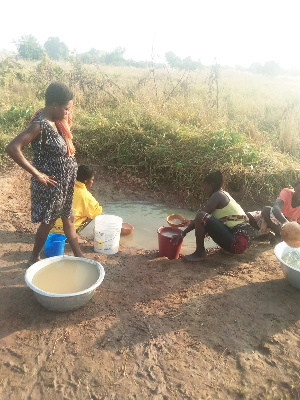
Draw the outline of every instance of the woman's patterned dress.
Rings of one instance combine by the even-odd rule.
[[[72,205],[77,169],[77,163],[74,157],[67,156],[67,146],[63,138],[47,121],[43,116],[42,113],[38,113],[32,122],[39,122],[41,127],[41,132],[31,143],[34,157],[33,164],[37,170],[49,176],[54,177],[57,183],[56,187],[52,186],[47,187],[41,183],[33,176],[31,180],[31,215],[33,223],[43,222],[47,224],[51,221],[63,217],[69,217],[72,212]]]

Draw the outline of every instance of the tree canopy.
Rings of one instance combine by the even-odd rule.
[[[40,45],[35,37],[31,35],[26,35],[21,37],[19,41],[16,43],[19,57],[26,60],[41,60],[45,52],[45,51],[41,45]]]
[[[33,35],[24,35],[16,43],[18,57],[27,60],[41,60],[46,53],[51,60],[65,60],[70,57],[68,46],[57,37],[49,37],[43,47]],[[88,52],[72,56],[78,58],[83,64],[99,64],[121,66],[128,66],[140,68],[149,68],[154,65],[158,68],[165,67],[165,64],[159,63],[154,63],[150,61],[137,61],[130,59],[126,59],[124,55],[127,50],[122,47],[118,47],[109,52],[105,52],[92,47]],[[270,60],[263,64],[259,63],[254,63],[249,68],[239,67],[235,67],[238,69],[247,70],[253,73],[272,76],[276,76],[280,74],[285,74],[298,76],[300,73],[299,69],[283,70],[276,61]],[[176,68],[182,70],[196,70],[204,67],[200,60],[194,61],[190,56],[185,58],[180,57],[172,51],[168,51],[164,53],[166,62],[171,68]]]
[[[165,52],[165,56],[166,60],[170,67],[175,68],[189,70],[195,70],[195,69],[203,67],[202,63],[199,61],[193,61],[190,56],[183,59],[178,56],[172,51]]]
[[[69,54],[69,50],[67,46],[63,41],[62,43],[58,37],[49,37],[47,41],[45,42],[44,47],[47,53],[51,59],[56,60],[63,60],[67,58]]]

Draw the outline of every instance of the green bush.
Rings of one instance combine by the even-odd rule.
[[[25,128],[32,114],[44,100],[44,92],[49,83],[56,79],[65,83],[75,92],[73,136],[78,156],[117,171],[125,171],[144,177],[152,189],[157,184],[169,185],[172,190],[180,190],[201,198],[201,181],[209,171],[220,168],[225,174],[227,186],[237,197],[265,202],[274,200],[282,187],[292,184],[299,170],[300,82],[281,78],[261,77],[246,73],[219,70],[217,78],[218,92],[214,91],[216,82],[207,80],[210,71],[204,68],[196,72],[162,70],[95,66],[84,66],[78,59],[69,64],[54,63],[45,57],[41,62],[28,64],[0,63],[0,81],[4,88],[0,94],[0,156],[3,160],[4,145],[11,138]]]
[[[26,125],[30,120],[30,118],[33,113],[33,107],[31,106],[24,108],[14,107],[14,106],[9,109],[10,110],[0,112],[0,129],[4,132],[11,132],[16,130],[16,128],[23,130]]]

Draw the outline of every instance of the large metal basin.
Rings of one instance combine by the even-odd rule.
[[[274,251],[275,255],[279,261],[280,261],[283,272],[286,278],[291,285],[300,290],[300,270],[296,268],[289,265],[282,260],[282,256],[287,253],[291,251],[294,251],[295,249],[289,246],[284,242],[280,242],[280,243],[276,245]]]
[[[79,258],[71,256],[57,256],[55,257],[47,258],[37,262],[28,268],[25,274],[25,281],[29,287],[33,290],[38,302],[46,308],[55,311],[68,311],[76,309],[84,305],[93,297],[95,290],[103,281],[105,274],[103,266],[96,261],[84,258]],[[79,292],[67,294],[55,294],[46,292],[35,286],[32,282],[34,275],[43,268],[51,264],[63,260],[72,260],[81,261],[87,263],[87,269],[90,264],[97,267],[99,273],[98,278],[89,288]]]

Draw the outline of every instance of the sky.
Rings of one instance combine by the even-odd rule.
[[[0,50],[16,51],[16,43],[22,36],[32,34],[42,46],[49,37],[57,37],[66,44],[70,51],[81,53],[88,51],[92,48],[109,52],[118,47],[126,48],[124,58],[137,60],[149,60],[153,59],[157,62],[164,62],[164,52],[172,51],[181,58],[191,56],[194,61],[200,60],[205,66],[217,62],[224,65],[249,67],[254,62],[264,63],[273,60],[277,62],[284,68],[300,68],[300,53],[299,49],[300,31],[299,15],[300,11],[300,0],[150,0],[100,0],[64,1],[58,0],[44,1],[28,0],[19,2],[7,1],[1,3]]]

